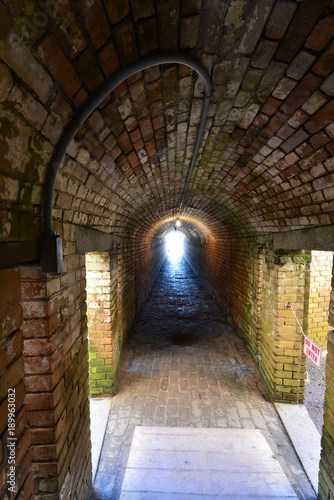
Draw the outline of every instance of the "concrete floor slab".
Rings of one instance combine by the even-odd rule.
[[[138,498],[150,495],[168,494],[171,500],[181,497],[186,500],[195,496],[199,498],[257,498],[261,499],[276,498],[297,498],[295,493],[261,431],[257,429],[218,429],[143,427],[136,427],[131,447],[120,498],[125,499]]]
[[[315,426],[304,405],[293,405],[281,403],[276,403],[275,406],[285,428],[288,434],[302,464],[310,480],[315,491],[318,492],[318,481],[319,467],[321,448],[321,436]]]
[[[94,481],[96,474],[101,451],[106,429],[110,408],[111,402],[111,397],[107,397],[103,398],[90,398],[90,416],[91,422],[90,426],[91,432],[92,456],[92,463],[93,481]]]

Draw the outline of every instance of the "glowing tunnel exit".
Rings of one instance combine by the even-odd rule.
[[[167,254],[171,260],[176,260],[180,258],[183,254],[184,248],[184,234],[176,230],[171,232],[166,235],[166,248]]]

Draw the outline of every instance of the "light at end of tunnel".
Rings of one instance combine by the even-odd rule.
[[[183,244],[184,236],[183,234],[179,232],[175,233],[176,232],[170,232],[166,237],[166,247],[167,253],[170,259],[172,260],[176,260],[180,258],[183,254]]]

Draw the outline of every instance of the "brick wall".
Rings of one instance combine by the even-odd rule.
[[[89,331],[89,361],[90,383],[90,395],[94,396],[113,393],[114,382],[119,359],[118,324],[118,275],[117,252],[99,252],[86,254],[86,272],[87,308]]]
[[[254,357],[258,352],[256,343],[257,337],[256,325],[257,311],[256,293],[257,265],[257,252],[256,241],[249,239],[238,239],[232,238],[231,243],[231,295],[230,318],[233,325],[245,338]]]
[[[165,252],[166,246],[164,238],[151,238],[139,235],[138,234],[136,241],[135,260],[136,258],[136,280],[137,312],[140,312],[147,299],[153,284],[158,273],[165,258]]]
[[[24,375],[23,347],[22,318],[20,273],[18,268],[0,270],[0,331],[0,375],[1,379],[0,394],[0,434],[1,438],[0,447],[0,498],[14,498],[15,494],[7,489],[14,487],[17,497],[28,499],[33,497],[33,478],[31,470],[31,456],[29,448],[30,442],[30,431],[28,425],[27,407],[25,403],[26,387],[23,379]],[[15,422],[10,422],[10,428],[8,422],[9,411],[14,410]],[[13,396],[15,396],[15,409],[8,405],[13,403]],[[13,465],[15,469],[15,477],[6,475],[13,472]],[[18,441],[9,441],[14,437]],[[15,443],[10,447],[6,445]],[[13,479],[13,483],[7,481]]]
[[[230,239],[227,233],[225,238],[209,238],[205,241],[186,238],[184,244],[185,254],[191,265],[195,270],[222,310],[224,314],[228,314],[230,307],[230,257]]]
[[[326,363],[326,384],[324,422],[322,433],[321,445],[322,449],[321,454],[319,480],[319,491],[318,496],[319,500],[326,500],[334,498],[334,331],[330,331],[328,335],[328,353]],[[332,320],[332,326],[334,326],[334,322]]]
[[[86,253],[87,295],[89,334],[89,347],[90,395],[113,394],[122,346],[136,318],[147,298],[165,255],[165,239],[159,238],[138,237],[136,241],[132,239],[124,239],[122,244],[116,245],[114,249],[109,251]]]
[[[244,338],[247,343],[267,385],[273,399],[277,401],[302,402],[304,396],[305,360],[302,354],[303,342],[302,334],[291,309],[287,305],[290,300],[302,324],[304,315],[305,297],[308,293],[309,266],[310,252],[290,252],[273,253],[271,238],[263,238],[261,242],[254,239],[232,238],[223,241],[211,240],[204,243],[187,240],[185,246],[189,261],[199,274],[202,280],[234,327]]]
[[[274,266],[275,280],[277,284],[272,309],[276,324],[273,332],[275,344],[268,352],[268,357],[272,356],[274,369],[271,374],[272,395],[276,401],[303,403],[306,372],[305,358],[303,354],[303,335],[293,313],[293,309],[301,325],[303,324],[305,296],[308,292],[307,283],[309,270],[310,252],[281,252],[274,255]],[[287,305],[291,301],[292,308]]]
[[[319,500],[326,500],[334,498],[334,411],[334,332],[333,330],[328,333],[328,342],[327,346],[328,352],[326,362],[326,382],[324,422],[322,433],[321,447],[322,447],[320,464],[319,483]],[[328,322],[331,327],[334,327],[334,266],[332,270],[331,292],[329,314]]]
[[[311,256],[309,286],[309,296],[306,305],[308,311],[305,331],[309,337],[317,343],[321,348],[327,348],[327,339],[330,328],[328,321],[328,312],[330,299],[332,267],[333,263],[333,252],[312,251]]]
[[[22,270],[22,301],[24,320],[23,324],[25,377],[27,388],[28,419],[31,431],[31,443],[32,467],[35,483],[35,499],[42,499],[48,495],[52,498],[86,498],[91,488],[91,456],[88,391],[88,355],[84,256],[76,255],[75,234],[74,228],[64,224],[62,231],[64,255],[64,273],[60,276],[52,277],[43,275],[37,270]]]

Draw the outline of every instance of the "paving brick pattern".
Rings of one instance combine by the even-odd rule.
[[[276,413],[260,375],[243,342],[232,329],[211,297],[205,290],[184,258],[173,266],[167,258],[160,272],[140,318],[129,339],[123,353],[115,395],[113,399],[94,490],[96,499],[118,499],[135,426],[250,428],[261,429],[300,499],[312,499],[316,497]]]

